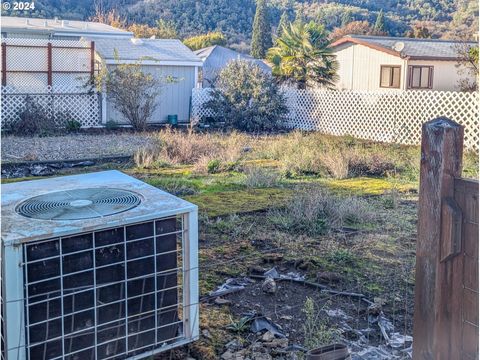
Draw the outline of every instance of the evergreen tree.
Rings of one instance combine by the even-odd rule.
[[[281,16],[277,29],[276,35],[279,37],[282,35],[284,29],[286,29],[289,23],[289,19],[288,15],[286,11],[284,11]]]
[[[254,19],[252,36],[251,51],[251,55],[256,58],[264,58],[268,49],[272,46],[272,37],[267,8],[266,0],[257,0],[256,12]]]
[[[351,10],[348,10],[344,12],[341,19],[341,27],[343,27],[347,25],[349,23],[353,21],[352,17],[352,13]]]
[[[375,30],[379,32],[384,32],[386,31],[384,15],[383,10],[379,10],[381,11],[378,13],[374,27],[374,31]]]

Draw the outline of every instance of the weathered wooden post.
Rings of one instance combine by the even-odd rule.
[[[453,320],[452,315],[449,311],[450,301],[454,301],[449,281],[445,282],[454,273],[451,265],[445,266],[445,262],[455,256],[459,251],[459,239],[454,233],[458,231],[460,214],[454,200],[454,179],[461,176],[463,143],[463,127],[447,118],[438,118],[423,124],[422,131],[420,181],[418,212],[418,228],[416,258],[416,262],[413,359],[455,359],[448,348],[453,342],[453,337],[457,336],[448,322]]]

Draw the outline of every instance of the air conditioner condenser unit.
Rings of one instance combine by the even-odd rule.
[[[1,249],[2,357],[6,359],[67,359],[71,360],[143,358],[197,340],[199,335],[198,292],[198,239],[197,206],[117,171],[105,171],[96,173],[53,178],[2,185],[2,244]]]

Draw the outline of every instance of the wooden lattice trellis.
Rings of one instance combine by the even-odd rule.
[[[479,93],[474,93],[439,91],[395,91],[389,92],[302,90],[287,88],[284,92],[289,110],[287,121],[288,127],[306,130],[319,131],[327,134],[338,135],[350,135],[358,138],[411,145],[419,145],[421,138],[421,124],[439,116],[445,116],[465,126],[465,138],[464,143],[466,148],[478,150],[479,136]],[[192,119],[196,120],[215,115],[201,105],[209,99],[210,88],[204,89],[194,89],[192,93]]]
[[[21,111],[25,109],[27,102],[27,96],[29,97],[39,105],[50,115],[54,117],[60,127],[64,125],[63,121],[68,120],[75,120],[81,123],[82,127],[95,127],[100,125],[100,103],[98,93],[96,91],[79,93],[77,87],[70,88],[69,87],[48,87],[37,93],[24,93],[8,87],[2,87],[1,101],[1,124],[2,128],[8,128],[13,122],[17,120]]]

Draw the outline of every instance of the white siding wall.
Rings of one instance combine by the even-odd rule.
[[[363,90],[389,90],[389,88],[380,88],[380,71],[381,65],[392,65],[401,66],[401,70],[400,89],[404,89],[405,83],[405,65],[406,61],[398,57],[358,44],[345,44],[338,47],[336,51],[337,59],[339,63],[339,75],[340,79],[338,85],[338,89]]]
[[[150,122],[153,123],[165,123],[167,120],[167,116],[177,114],[179,122],[188,122],[189,118],[189,114],[190,98],[192,90],[195,86],[195,66],[171,66],[143,65],[142,72],[150,73],[158,79],[163,79],[167,76],[171,76],[177,78],[179,82],[164,84],[160,89],[160,94],[158,97],[158,106]],[[117,112],[109,100],[107,95],[107,108],[106,121],[111,120],[120,123],[127,123],[122,115]],[[110,65],[110,69],[116,65]]]
[[[432,90],[455,91],[459,91],[458,84],[459,80],[471,76],[466,72],[463,74],[458,74],[459,68],[456,67],[457,63],[456,61],[444,61],[422,60],[410,60],[407,65],[416,65],[433,66],[433,81]]]

